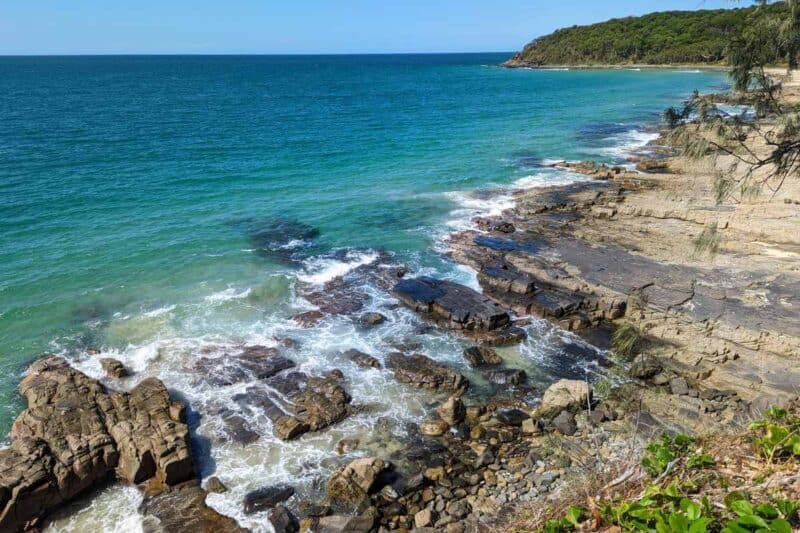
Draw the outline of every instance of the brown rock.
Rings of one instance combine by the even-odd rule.
[[[590,396],[590,390],[588,384],[584,381],[562,379],[550,386],[545,392],[540,406],[538,410],[539,416],[548,418],[552,417],[565,410],[574,412],[586,408],[588,400]]]
[[[465,390],[469,384],[468,380],[459,373],[421,354],[407,356],[401,353],[390,354],[387,364],[393,371],[398,381],[410,384],[420,388],[442,390],[454,392]]]
[[[452,426],[458,425],[466,417],[466,409],[462,400],[456,396],[451,396],[449,399],[437,408],[437,412],[443,421]]]
[[[492,347],[473,346],[464,350],[463,354],[465,358],[472,367],[478,367],[498,365],[503,363],[502,359]]]
[[[119,360],[111,358],[101,358],[100,363],[102,368],[109,377],[120,379],[129,376],[129,371]]]
[[[194,482],[189,482],[153,496],[147,496],[142,503],[139,510],[143,517],[142,524],[144,533],[178,533],[188,531],[203,533],[243,533],[247,530],[240,527],[234,519],[220,514],[206,505],[205,500],[207,493]]]
[[[104,481],[114,474],[132,484],[151,479],[160,485],[175,485],[194,476],[187,425],[176,418],[182,410],[174,406],[163,383],[154,378],[144,380],[129,393],[107,391],[102,384],[72,368],[61,357],[48,357],[33,363],[20,384],[20,391],[29,405],[18,417],[11,430],[11,447],[0,451],[0,496],[0,531],[15,531],[35,523],[50,510],[86,490]]]
[[[449,428],[448,423],[442,420],[434,420],[432,421],[425,421],[420,424],[420,431],[423,435],[436,437],[441,436],[446,433]]]
[[[357,459],[337,470],[329,479],[327,485],[327,493],[330,498],[339,501],[357,504],[365,499],[378,476],[387,466],[382,459],[368,458]]]

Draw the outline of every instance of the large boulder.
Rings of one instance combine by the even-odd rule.
[[[249,514],[270,509],[287,500],[293,496],[295,491],[291,486],[270,486],[260,488],[247,493],[244,498],[244,513]]]
[[[404,279],[395,285],[393,292],[398,299],[412,309],[452,329],[475,331],[489,331],[505,327],[510,323],[510,316],[497,304],[485,296],[468,287],[453,282],[426,277],[419,277],[414,279]]]
[[[590,397],[590,389],[588,384],[584,381],[562,379],[550,386],[545,392],[538,410],[539,416],[546,418],[551,418],[564,411],[576,412],[586,408]]]
[[[46,357],[31,365],[19,388],[28,405],[12,425],[11,446],[0,451],[0,531],[15,531],[34,525],[53,508],[114,476],[131,483],[153,480],[156,486],[171,486],[193,478],[194,473],[189,444],[188,428],[184,421],[185,407],[179,402],[172,402],[163,383],[155,378],[145,379],[129,393],[109,391],[99,382],[72,368],[62,357]]]
[[[327,494],[331,499],[352,504],[358,504],[366,498],[377,478],[387,466],[382,459],[368,457],[354,460],[336,471],[329,479],[327,485]]]
[[[388,358],[387,365],[394,373],[398,381],[421,388],[453,392],[464,391],[470,383],[464,376],[452,369],[420,354],[408,356],[401,353],[393,353]]]
[[[436,409],[437,412],[442,420],[451,426],[456,426],[462,421],[463,421],[466,415],[466,409],[462,399],[456,396],[452,396]]]

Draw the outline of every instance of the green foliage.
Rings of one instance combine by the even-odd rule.
[[[722,533],[749,533],[754,531],[759,532],[791,533],[793,529],[790,521],[794,519],[797,512],[798,503],[790,500],[782,500],[775,505],[764,503],[755,506],[743,497],[726,499],[726,505],[737,517],[728,520]]]
[[[583,516],[585,514],[585,510],[576,506],[570,506],[564,518],[560,519],[548,520],[543,528],[543,533],[563,533],[573,531],[579,527]]]
[[[791,415],[785,410],[778,408],[774,408],[766,412],[767,418],[752,424],[750,429],[758,432],[754,442],[760,454],[770,462],[779,459],[795,456],[800,456],[800,418]]]
[[[695,439],[683,434],[672,436],[665,434],[659,439],[649,444],[642,460],[642,465],[653,478],[660,476],[682,459],[685,459],[685,466],[689,469],[700,469],[715,465],[713,458],[706,454],[692,452],[691,447],[697,443]]]
[[[674,481],[665,487],[657,485],[652,485],[647,488],[642,498],[633,502],[624,502],[617,506],[605,504],[601,508],[600,512],[604,525],[610,526],[615,525],[626,531],[655,531],[659,533],[675,532],[680,533],[701,533],[706,532],[713,519],[710,515],[710,506],[706,500],[698,503],[686,497]]]
[[[641,345],[643,338],[641,333],[635,325],[628,323],[624,323],[616,328],[613,333],[611,341],[612,349],[618,356],[629,358],[633,356]]]
[[[642,64],[668,64],[672,63],[721,64],[726,60],[730,43],[739,38],[747,28],[769,15],[787,13],[787,7],[781,3],[766,6],[734,9],[658,12],[639,17],[614,19],[598,24],[565,28],[532,41],[514,58],[536,65]]]

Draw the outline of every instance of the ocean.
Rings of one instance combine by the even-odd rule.
[[[134,371],[125,388],[148,376],[160,376],[175,395],[187,400],[200,474],[220,476],[230,491],[209,496],[209,505],[258,530],[265,527],[263,515],[243,516],[240,503],[245,492],[268,484],[289,483],[309,497],[342,459],[333,452],[338,439],[359,436],[362,452],[401,449],[409,423],[423,420],[434,398],[397,384],[386,370],[358,368],[340,353],[354,347],[382,359],[397,343],[414,341],[422,353],[453,365],[481,385],[462,359],[465,339],[422,326],[417,316],[398,306],[384,288],[366,282],[356,290],[366,296],[362,310],[380,310],[389,320],[377,328],[363,329],[349,316],[326,316],[315,328],[301,328],[290,316],[313,308],[297,287],[319,286],[362,265],[406,264],[410,272],[448,278],[477,288],[475,273],[448,260],[442,243],[449,233],[468,226],[473,215],[498,213],[512,204],[510,191],[584,179],[546,165],[551,161],[592,159],[619,165],[656,136],[660,112],[698,90],[718,90],[728,83],[722,72],[691,70],[507,70],[496,66],[510,54],[455,54],[445,55],[292,56],[0,57],[0,430],[4,436],[23,405],[15,388],[27,364],[43,352],[63,354],[87,374],[100,378],[99,357],[117,357]],[[246,447],[224,437],[220,413],[236,407],[231,398],[253,383],[218,386],[203,380],[191,363],[200,354],[222,354],[241,345],[275,345],[286,336],[297,342],[286,354],[310,375],[341,368],[354,402],[370,407],[330,429],[287,444],[272,438],[271,422],[253,415],[246,421],[262,437]],[[533,383],[543,385],[561,376],[600,374],[603,351],[535,319],[522,346],[501,350],[509,365],[526,369]],[[50,531],[139,530],[137,489],[112,485],[54,519]]]

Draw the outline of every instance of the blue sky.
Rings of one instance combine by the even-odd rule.
[[[182,53],[353,53],[507,51],[516,50],[532,38],[560,27],[661,10],[731,7],[730,0],[404,0],[157,0],[0,0],[0,54]]]

